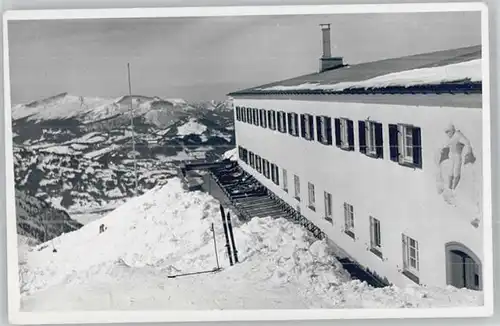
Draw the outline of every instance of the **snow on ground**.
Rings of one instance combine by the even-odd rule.
[[[469,61],[453,64],[437,67],[433,67],[410,70],[393,73],[375,77],[367,80],[354,82],[342,82],[334,84],[306,83],[298,85],[288,86],[283,86],[279,85],[260,89],[258,90],[271,91],[304,90],[313,90],[318,89],[325,90],[340,91],[351,88],[382,88],[392,86],[402,86],[406,87],[418,85],[433,85],[448,82],[459,81],[467,79],[473,82],[482,81],[481,59],[477,59]]]
[[[191,134],[195,134],[199,135],[206,131],[208,127],[204,125],[199,123],[195,118],[190,118],[189,121],[182,125],[178,127],[177,126],[178,133],[177,131],[177,135],[182,136],[190,135]]]
[[[41,153],[42,152],[57,154],[65,154],[67,155],[76,153],[75,149],[72,148],[67,146],[55,146],[51,147],[40,149]]]
[[[238,155],[237,148],[235,148],[228,151],[227,151],[222,155],[223,159],[230,159],[232,161],[236,161],[238,159]]]
[[[218,202],[206,193],[184,191],[179,178],[173,178],[165,185],[129,201],[98,221],[90,222],[79,230],[61,236],[48,243],[40,245],[24,253],[21,275],[22,309],[28,311],[151,309],[230,309],[404,307],[466,306],[482,304],[482,293],[451,288],[425,288],[416,286],[403,289],[394,287],[376,289],[358,281],[353,281],[334,257],[326,241],[316,240],[302,228],[284,219],[255,218],[244,224],[233,217],[234,232],[240,263],[230,267],[227,260]],[[219,260],[222,268],[221,272],[171,278],[166,277],[176,274],[212,270],[216,265],[211,227],[214,222]],[[99,224],[107,226],[106,232],[99,234]],[[52,245],[58,250],[54,254]]]
[[[90,159],[94,159],[101,156],[105,154],[116,150],[120,148],[120,145],[112,144],[108,147],[105,147],[101,149],[91,152],[85,154],[84,157],[85,158]]]

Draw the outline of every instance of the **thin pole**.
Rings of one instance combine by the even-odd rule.
[[[137,171],[136,154],[135,147],[135,143],[134,120],[132,101],[131,81],[130,70],[130,63],[127,63],[128,77],[129,94],[130,100],[130,110],[131,118],[132,140],[132,150],[134,158],[133,159],[134,163],[134,167],[135,189],[135,196],[139,195],[138,194],[138,186]]]
[[[213,235],[214,245],[215,255],[217,267],[217,270],[221,269],[220,268],[218,257],[217,248],[215,233],[214,227],[214,223],[212,223],[211,226],[212,231]]]
[[[233,248],[234,260],[235,263],[239,263],[238,257],[237,253],[238,254],[235,244],[232,225],[231,220],[230,212],[228,212],[226,216],[226,219],[230,236],[231,242]]]
[[[230,266],[233,266],[233,258],[232,256],[230,242],[228,232],[228,228],[227,226],[225,213],[223,207],[221,203],[220,208],[220,210],[222,219],[224,232],[226,241],[226,246],[228,257],[230,264]]]

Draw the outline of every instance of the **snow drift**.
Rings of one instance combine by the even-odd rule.
[[[234,232],[240,263],[230,267],[227,260],[218,202],[209,195],[199,192],[185,192],[179,179],[173,178],[166,184],[128,202],[100,220],[88,224],[77,231],[65,234],[48,243],[39,245],[20,255],[23,259],[21,273],[22,310],[45,310],[178,309],[237,309],[304,308],[403,307],[422,307],[472,305],[482,305],[482,293],[448,288],[439,289],[416,287],[401,289],[394,287],[375,289],[358,281],[353,281],[335,258],[326,241],[318,241],[301,227],[283,219],[255,218],[244,224],[233,216]],[[222,268],[221,272],[174,278],[167,277],[178,274],[212,270],[216,265],[211,227],[214,222],[219,259]],[[98,233],[101,223],[108,228],[102,233]]]

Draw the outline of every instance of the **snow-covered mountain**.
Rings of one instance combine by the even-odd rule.
[[[165,184],[129,201],[98,221],[94,221],[73,232],[64,234],[47,243],[36,246],[23,245],[20,256],[21,309],[25,311],[143,310],[218,309],[396,308],[417,308],[475,306],[482,305],[482,292],[454,288],[450,286],[441,288],[421,286],[374,288],[357,280],[352,280],[340,263],[326,240],[318,240],[300,226],[282,218],[260,217],[256,216],[244,224],[232,213],[235,240],[240,263],[230,266],[228,261],[218,202],[206,193],[184,191],[180,179],[172,178]],[[210,273],[217,265],[211,228],[213,224],[221,272]],[[169,278],[184,273],[204,272],[209,273]],[[99,228],[102,223],[108,228],[100,234]],[[52,246],[58,250],[54,254]]]
[[[176,174],[176,162],[186,159],[205,158],[215,159],[234,146],[233,113],[226,102],[207,102],[211,109],[199,103],[192,105],[181,99],[162,99],[157,97],[127,96],[115,99],[85,98],[64,93],[42,100],[15,106],[12,110],[15,171],[17,189],[67,212],[84,223],[116,207],[135,194],[134,155],[137,159],[138,194],[164,183],[165,179]],[[131,107],[134,120],[134,133],[131,128]],[[135,143],[135,152],[133,146],[132,137]]]

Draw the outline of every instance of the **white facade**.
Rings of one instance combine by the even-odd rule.
[[[323,230],[328,237],[360,264],[396,285],[401,286],[415,283],[442,286],[450,282],[451,262],[446,249],[447,244],[451,244],[449,250],[458,248],[474,258],[479,267],[483,258],[482,228],[470,222],[482,218],[482,116],[480,108],[456,107],[418,106],[373,103],[335,102],[335,95],[324,100],[258,99],[235,97],[234,106],[313,115],[314,124],[313,140],[292,136],[288,132],[284,133],[238,120],[235,111],[236,135],[237,144],[276,165],[279,169],[279,186],[239,158],[239,164],[272,191],[298,210],[308,219]],[[470,141],[475,161],[460,167],[461,177],[452,199],[445,198],[449,191],[439,194],[437,181],[440,169],[446,177],[451,159],[439,165],[436,159],[440,149],[449,139],[444,131],[451,123]],[[420,127],[422,167],[409,167],[390,160],[389,124],[408,124]],[[335,126],[332,120],[332,145],[326,145],[317,141],[316,116],[352,119],[354,128],[354,150],[348,151],[336,146]],[[367,120],[382,123],[383,158],[375,158],[360,152],[359,121]],[[418,242],[418,255],[411,249],[403,245],[403,237],[408,237]],[[300,201],[294,198],[294,179],[296,175],[300,181]],[[480,267],[472,273],[478,288],[483,285]],[[325,217],[325,198],[331,199],[331,222]],[[311,190],[313,184],[315,211],[309,207]],[[285,168],[288,191],[284,191],[283,172]],[[380,243],[380,256],[370,249]],[[409,264],[408,254],[419,261]],[[405,259],[411,274],[405,273]],[[352,223],[352,231],[349,235],[346,229]],[[345,214],[352,207],[353,215]],[[412,95],[395,95],[402,97]]]

